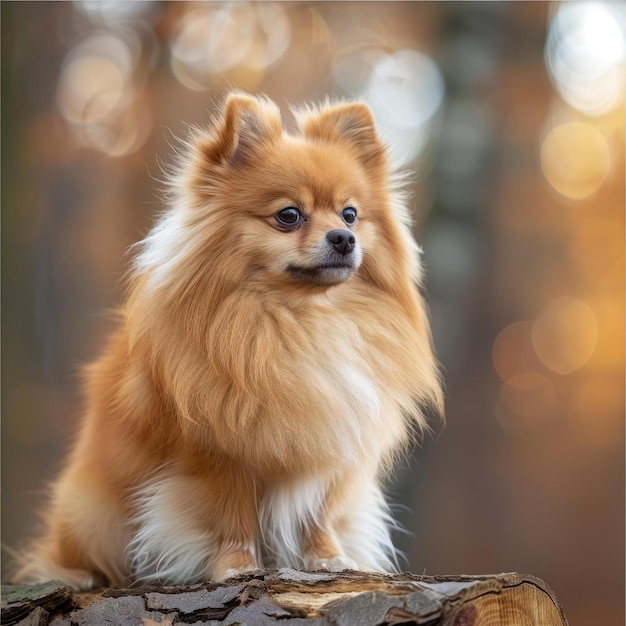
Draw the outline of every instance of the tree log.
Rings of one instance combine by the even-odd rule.
[[[3,585],[0,623],[4,625],[39,626],[171,626],[181,624],[200,626],[275,626],[279,623],[289,626],[393,626],[397,625],[442,626],[568,626],[559,601],[546,584],[536,577],[513,573],[488,576],[418,576],[410,573],[396,574],[380,574],[368,572],[304,572],[291,569],[255,571],[220,583],[205,583],[181,587],[151,585],[127,589],[107,589],[78,593],[56,581],[34,586]]]

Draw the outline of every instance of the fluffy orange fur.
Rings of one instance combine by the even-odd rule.
[[[86,407],[79,435],[44,513],[45,530],[25,557],[17,579],[30,582],[58,578],[80,589],[103,583],[120,587],[142,579],[181,583],[220,578],[265,564],[334,569],[353,567],[388,570],[393,564],[388,512],[380,495],[380,483],[413,433],[426,427],[421,408],[427,404],[441,410],[442,396],[424,303],[418,289],[421,275],[416,246],[411,236],[407,211],[367,105],[359,102],[326,105],[297,112],[298,132],[284,132],[278,108],[269,100],[233,92],[210,128],[193,131],[170,178],[167,210],[139,248],[119,322],[101,357],[85,370]],[[354,250],[343,253],[327,239],[331,230],[350,234]],[[297,208],[298,225],[285,225],[279,220],[285,207]],[[357,211],[354,225],[342,213],[347,206]]]

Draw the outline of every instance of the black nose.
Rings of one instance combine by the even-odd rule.
[[[343,255],[349,254],[353,251],[356,241],[355,236],[349,231],[342,229],[337,229],[327,232],[326,239],[332,244],[335,249]]]

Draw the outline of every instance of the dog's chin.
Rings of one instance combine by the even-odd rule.
[[[306,284],[314,286],[333,286],[344,282],[350,278],[358,268],[353,264],[324,264],[312,267],[289,265],[286,270],[288,275],[291,280],[302,284]]]

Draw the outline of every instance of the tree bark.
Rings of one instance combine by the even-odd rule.
[[[415,625],[424,626],[568,626],[559,601],[546,584],[536,577],[513,573],[488,576],[418,576],[410,573],[396,574],[380,574],[368,572],[304,572],[291,569],[258,571],[219,583],[205,583],[184,587],[146,586],[129,589],[107,589],[78,593],[58,582],[29,586],[3,585],[0,624],[28,626],[147,626],[188,624],[198,626],[277,626],[375,626]]]

